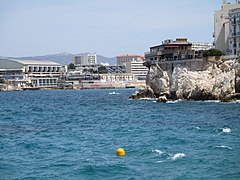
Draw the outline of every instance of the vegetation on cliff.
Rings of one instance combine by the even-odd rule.
[[[216,49],[209,49],[211,50],[207,50],[203,51],[203,57],[216,56],[221,56],[225,54],[220,50]]]

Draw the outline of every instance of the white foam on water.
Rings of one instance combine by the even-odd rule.
[[[170,158],[170,159],[175,160],[180,159],[185,157],[187,156],[183,153],[177,153],[171,157]]]
[[[222,102],[219,100],[207,100],[203,102],[217,103]]]
[[[166,103],[172,104],[177,103],[177,101],[167,101]]]
[[[229,128],[222,128],[222,132],[225,133],[230,133],[231,131],[231,129]]]
[[[109,95],[118,95],[119,93],[114,92],[110,92]]]
[[[156,149],[154,150],[152,150],[152,152],[160,155],[164,154],[166,152]]]
[[[172,104],[177,103],[181,101],[184,101],[180,99],[176,100],[170,101],[165,102],[168,103]]]
[[[157,161],[157,163],[163,163],[165,161]]]
[[[193,127],[198,130],[202,129],[201,128],[197,126]]]
[[[155,100],[152,98],[140,98],[140,100]]]
[[[224,134],[223,133],[231,133],[231,129],[227,127],[224,128],[221,128],[215,131],[218,131],[219,133],[218,133],[218,135]],[[220,131],[220,132],[219,132]]]
[[[222,148],[232,150],[232,148],[228,146],[222,145],[220,146],[214,146],[217,148]]]

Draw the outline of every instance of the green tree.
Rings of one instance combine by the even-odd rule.
[[[72,63],[71,62],[68,66],[68,69],[75,69],[75,65]]]
[[[6,81],[2,78],[0,78],[0,83],[4,83]]]
[[[216,49],[209,49],[211,50],[207,50],[203,52],[203,57],[216,56],[221,56],[225,54],[220,50]]]
[[[98,73],[100,74],[104,74],[108,73],[108,71],[105,66],[100,66],[98,69]]]

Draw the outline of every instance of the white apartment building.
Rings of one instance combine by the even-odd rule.
[[[132,73],[137,79],[141,80],[146,78],[148,72],[148,68],[147,67],[143,65],[144,61],[144,57],[139,55],[130,55],[126,54],[128,55],[123,55],[117,56],[117,64],[120,65],[124,65],[126,68],[126,73]]]
[[[148,73],[148,69],[147,67],[143,65],[144,61],[132,61],[134,62],[130,62],[128,66],[130,67],[130,72],[139,80],[146,80],[147,75]]]
[[[235,55],[240,54],[240,8],[235,8],[237,9],[231,9],[229,12],[229,23],[230,27],[229,44],[230,54]]]
[[[132,54],[134,55],[130,55],[126,54],[128,55],[123,55],[117,56],[117,65],[126,65],[126,63],[134,61],[143,61],[144,57],[143,56]]]
[[[232,4],[228,2],[226,1],[228,0],[223,0],[221,10],[215,11],[214,16],[214,34],[213,32],[214,42],[215,48],[218,49],[222,50],[226,55],[229,55],[234,53],[234,50],[229,47],[230,40],[232,35],[232,33],[235,30],[230,28],[231,25],[229,12],[234,9],[240,8],[240,0],[236,0],[236,3]],[[236,44],[234,42],[234,40],[232,44]]]
[[[73,60],[73,64],[76,65],[84,65],[97,64],[97,54],[95,53],[84,53],[74,56]]]

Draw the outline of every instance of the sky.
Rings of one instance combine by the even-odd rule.
[[[214,11],[221,9],[222,0],[0,0],[0,56],[8,56],[12,57],[31,56],[62,53],[77,53],[92,52],[109,57],[112,57],[123,54],[135,54],[144,55],[145,52],[149,51],[149,47],[160,44],[166,39],[174,39],[180,37],[185,37],[191,42],[207,42],[212,43],[213,39],[212,35],[214,30]]]

